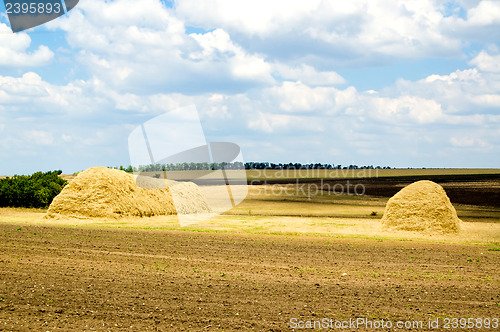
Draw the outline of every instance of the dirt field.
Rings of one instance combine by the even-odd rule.
[[[8,331],[52,331],[56,330],[99,331],[183,331],[237,330],[280,331],[290,330],[290,319],[315,320],[326,318],[337,320],[364,317],[371,320],[420,320],[427,324],[429,318],[464,317],[498,317],[500,313],[500,277],[498,273],[500,254],[491,247],[399,241],[384,241],[248,234],[208,233],[161,230],[106,230],[82,228],[31,226],[16,224],[0,223],[1,250],[0,329]]]
[[[316,186],[322,190],[337,193],[342,189],[349,189],[352,194],[356,188],[365,195],[390,198],[402,188],[407,185],[420,180],[431,180],[443,186],[451,200],[454,204],[458,204],[493,207],[500,210],[500,170],[462,170],[458,169],[450,170],[417,169],[413,170],[393,169],[395,170],[358,170],[345,173],[340,170],[338,174],[334,172],[330,177],[326,177],[328,170],[311,170],[302,172],[302,177],[294,178],[289,178],[287,173],[277,173],[280,171],[263,171],[258,178],[256,171],[249,172],[250,183],[254,185],[264,184],[271,185],[287,184]],[[298,170],[294,172],[300,174]]]
[[[408,232],[387,232],[381,229],[380,221],[387,199],[409,182],[419,179],[419,174],[409,175],[402,170],[397,177],[326,180],[301,177],[299,183],[287,178],[275,179],[266,185],[252,185],[245,201],[224,214],[197,225],[181,228],[174,216],[152,218],[60,220],[43,219],[46,210],[0,208],[0,331],[231,331],[235,330],[292,331],[294,324],[331,322],[321,331],[340,330],[334,325],[359,321],[358,329],[349,324],[344,330],[444,331],[447,318],[453,331],[452,318],[500,318],[500,209],[499,205],[500,179],[496,174],[435,174],[434,180],[444,186],[464,223],[464,230],[458,234],[424,234]],[[361,196],[335,192],[332,188],[353,188],[361,183],[366,193]],[[369,324],[382,321],[393,324],[393,329],[372,329]],[[491,319],[489,331],[498,330]],[[398,322],[407,323],[406,328],[396,328]],[[440,324],[429,329],[429,321]],[[481,330],[475,326],[468,331]]]
[[[381,178],[394,178],[417,177],[431,178],[432,177],[472,177],[488,175],[489,176],[500,176],[500,169],[421,169],[400,169],[314,169],[308,170],[304,169],[298,170],[272,170],[268,169],[262,170],[247,170],[247,177],[250,181],[269,180],[284,180],[307,179],[330,179],[334,178],[339,179]]]

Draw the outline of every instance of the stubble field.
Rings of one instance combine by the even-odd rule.
[[[173,216],[144,219],[48,221],[42,218],[45,211],[29,209],[0,209],[0,330],[25,331],[79,330],[84,331],[189,331],[234,330],[289,331],[292,322],[311,322],[329,318],[335,323],[360,318],[370,321],[411,321],[419,331],[428,330],[428,321],[439,319],[441,331],[447,318],[498,318],[500,314],[500,207],[487,197],[499,194],[500,178],[487,172],[479,175],[463,174],[435,178],[447,191],[466,227],[460,235],[420,234],[382,231],[379,222],[386,200],[399,188],[419,174],[406,174],[402,177],[354,178],[348,185],[364,184],[365,196],[343,194],[330,190],[337,182],[347,186],[345,178],[329,179],[330,188],[318,178],[276,179],[252,186],[246,200],[234,209],[203,224],[180,229]],[[360,325],[358,330],[366,330],[367,326]]]

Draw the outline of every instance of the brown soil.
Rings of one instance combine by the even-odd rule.
[[[325,190],[336,188],[336,184],[340,185],[345,188],[349,188],[351,192],[354,192],[355,186],[360,184],[364,186],[366,195],[382,197],[391,197],[404,187],[416,181],[423,180],[430,180],[437,183],[442,186],[453,204],[459,204],[486,207],[500,208],[500,176],[497,174],[478,174],[476,175],[445,175],[423,176],[410,176],[367,178],[338,179],[300,179],[298,183],[316,183]],[[253,181],[252,184],[273,184],[277,183],[282,184],[291,183],[295,184],[297,179],[273,179],[264,181]]]
[[[363,317],[379,320],[424,320],[437,317],[500,317],[500,277],[498,273],[500,253],[480,246],[320,238],[185,232],[160,230],[108,230],[26,226],[2,223],[0,227],[0,330],[11,331],[197,331],[232,330],[289,331],[289,320],[294,317],[303,320],[331,318],[336,320]]]

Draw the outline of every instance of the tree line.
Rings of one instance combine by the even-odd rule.
[[[346,166],[324,163],[308,163],[304,164],[298,163],[280,163],[258,162],[248,162],[244,163],[240,162],[232,162],[230,163],[225,162],[221,163],[187,163],[169,164],[155,163],[157,164],[142,165],[138,167],[134,167],[130,165],[126,167],[121,166],[117,167],[109,167],[112,168],[122,170],[129,173],[136,172],[170,171],[204,170],[213,170],[228,169],[239,170],[243,169],[248,170],[254,169],[261,170],[267,169],[274,170],[290,170],[319,169],[392,169],[388,166],[383,166],[364,165],[366,166],[350,165]]]
[[[304,164],[298,163],[280,163],[258,162],[246,162],[245,165],[245,169],[273,169],[277,170],[288,169],[347,169],[392,169],[388,166],[381,167],[383,166],[363,165],[365,166],[351,165],[346,166],[324,163],[308,163]]]
[[[58,195],[68,182],[58,176],[63,172],[60,170],[46,172],[37,172],[31,175],[17,175],[0,179],[0,207],[16,207],[39,208],[47,208],[51,203],[54,197]]]

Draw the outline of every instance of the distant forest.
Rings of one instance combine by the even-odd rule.
[[[365,166],[351,165],[345,166],[332,164],[312,163],[305,164],[297,163],[280,163],[258,162],[248,162],[244,163],[240,162],[228,163],[225,162],[221,163],[190,163],[168,164],[161,164],[161,163],[146,165],[142,165],[138,167],[129,166],[109,167],[112,168],[122,170],[126,172],[141,172],[164,171],[176,171],[199,170],[217,170],[221,169],[232,170],[250,170],[254,169],[259,170],[293,170],[316,169],[392,169],[388,166],[383,166],[363,165]]]

